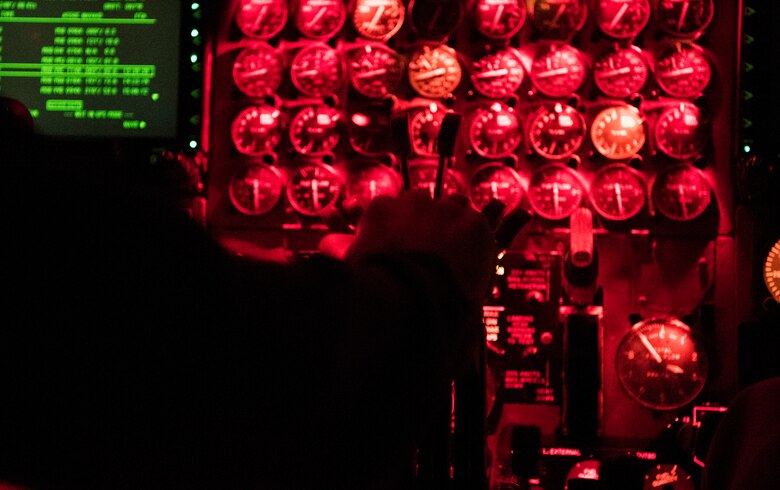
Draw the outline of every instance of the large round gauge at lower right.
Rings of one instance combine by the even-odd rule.
[[[595,211],[603,217],[610,220],[619,221],[630,219],[639,213],[646,203],[646,184],[640,172],[624,164],[612,164],[601,168],[594,176],[590,188],[591,202]]]
[[[681,102],[665,110],[659,117],[655,125],[655,140],[658,150],[670,157],[681,160],[694,158],[703,151],[707,141],[705,127],[702,121],[700,110],[693,104],[689,102]]]
[[[666,169],[658,174],[653,184],[651,194],[654,205],[658,212],[671,220],[680,221],[690,221],[702,215],[710,205],[712,196],[712,190],[702,171],[689,165],[679,165]]]
[[[288,181],[287,188],[287,198],[293,209],[304,216],[317,216],[325,209],[334,206],[342,192],[342,182],[336,171],[330,166],[323,163],[307,163],[294,170]]]
[[[580,178],[574,170],[562,164],[550,164],[541,168],[533,174],[529,186],[528,197],[531,207],[539,216],[551,220],[559,220],[569,217],[581,204],[585,191],[584,187]]]

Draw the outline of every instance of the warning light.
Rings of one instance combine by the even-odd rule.
[[[197,29],[193,29],[191,32],[191,37],[195,38],[199,36],[200,34],[198,30]]]
[[[193,3],[191,4],[191,8],[194,12],[194,10],[198,10],[200,8],[200,4],[198,3]]]
[[[192,63],[196,63],[198,60],[198,56],[196,54],[192,54],[190,58],[190,59]]]
[[[359,113],[355,113],[352,117],[352,121],[356,126],[361,127],[367,127],[370,123],[370,119],[366,115]]]
[[[746,153],[750,153],[751,151],[751,147],[749,145],[745,145],[743,148],[744,152]]]
[[[195,149],[196,149],[198,145],[197,141],[193,140],[192,139],[189,143],[190,148]]]

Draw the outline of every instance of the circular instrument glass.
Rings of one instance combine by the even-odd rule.
[[[365,104],[361,111],[352,113],[348,124],[349,140],[350,144],[355,151],[365,155],[369,155],[389,152],[393,150],[391,138],[386,137],[389,133],[391,116],[389,111],[382,106]]]
[[[657,22],[662,29],[675,36],[686,37],[692,37],[702,32],[710,23],[713,17],[714,11],[714,4],[713,0],[660,0],[657,5],[656,18]]]
[[[330,38],[338,32],[344,24],[347,13],[346,4],[341,0],[297,0],[295,12],[295,24],[299,31],[305,36],[312,39],[325,40]]]
[[[277,168],[261,163],[256,163],[240,168],[232,178],[229,187],[229,196],[232,203],[238,211],[244,214],[255,216],[265,214],[272,210],[279,201],[283,190],[283,177]]]
[[[671,96],[681,98],[694,98],[700,95],[710,82],[711,76],[711,68],[707,58],[700,47],[688,44],[678,44],[675,48],[665,54],[655,62],[655,77],[658,84],[664,92]]]
[[[690,327],[675,318],[654,318],[638,322],[622,340],[617,351],[617,373],[622,386],[631,398],[646,407],[658,410],[670,410],[684,406],[692,402],[703,389],[708,373],[707,356],[692,334]]]
[[[551,220],[559,220],[569,217],[581,204],[585,191],[580,179],[574,170],[561,164],[551,164],[543,167],[533,174],[529,186],[528,196],[531,207],[539,216]]]
[[[490,38],[499,39],[506,39],[512,37],[520,30],[526,19],[526,10],[521,4],[520,0],[477,0],[474,11],[474,24],[477,30],[483,35]]]
[[[542,157],[555,160],[569,158],[581,147],[586,131],[585,120],[577,110],[570,106],[558,103],[552,109],[542,108],[535,113],[529,125],[529,141],[533,149]]]
[[[680,165],[666,170],[658,175],[653,185],[652,192],[653,203],[658,211],[668,218],[677,221],[688,221],[696,218],[705,212],[711,201],[711,188],[700,170],[686,165]]]
[[[306,155],[321,155],[332,151],[338,143],[340,138],[340,127],[342,115],[337,109],[324,105],[304,107],[290,122],[290,139],[296,151]]]
[[[242,111],[232,123],[231,134],[234,145],[239,152],[253,156],[257,156],[274,149],[280,142],[282,135],[282,123],[279,109],[266,105],[247,108]]]
[[[776,302],[780,302],[780,240],[778,240],[772,247],[768,253],[764,263],[764,277],[765,283],[770,293]]]
[[[607,96],[618,98],[625,98],[639,92],[644,86],[648,77],[648,68],[645,59],[638,48],[634,47],[611,49],[599,57],[594,64],[593,73],[595,84]]]
[[[395,171],[385,165],[377,164],[365,167],[354,173],[350,177],[347,188],[347,199],[353,199],[364,208],[367,208],[371,201],[376,197],[381,195],[394,196],[400,194],[402,187],[400,180]]]
[[[483,157],[494,158],[512,153],[522,141],[522,129],[518,118],[513,109],[503,104],[496,102],[489,107],[477,109],[469,128],[469,138],[472,146],[476,153]]]
[[[501,201],[506,207],[506,212],[513,210],[521,204],[524,195],[524,191],[519,175],[515,170],[500,163],[488,163],[476,169],[471,179],[469,194],[473,205],[479,212],[493,199]]]
[[[449,36],[457,27],[461,20],[463,13],[463,2],[459,0],[455,1],[451,0],[412,0],[409,4],[409,14],[413,28],[422,38],[437,41],[445,41]]]
[[[349,74],[351,83],[357,92],[372,98],[381,98],[394,90],[400,82],[403,76],[403,61],[397,53],[383,44],[367,44],[353,51],[349,64],[350,70]]]
[[[641,149],[645,142],[646,136],[643,119],[635,107],[627,105],[620,105],[607,108],[602,111],[595,117],[591,127],[591,138],[597,151],[608,159],[624,159],[632,157]]]
[[[432,198],[434,197],[435,186],[436,182],[437,165],[427,164],[419,164],[417,165],[411,165],[409,169],[411,188],[417,190],[425,190],[429,192]],[[443,181],[443,190],[442,195],[447,196],[458,193],[462,193],[462,184],[457,174],[452,169],[446,169],[445,175]]]
[[[707,139],[705,127],[701,120],[700,110],[695,105],[688,102],[683,102],[665,110],[659,117],[655,127],[655,139],[658,150],[675,159],[688,159],[698,156],[704,149]]]
[[[445,110],[433,102],[427,107],[411,114],[409,124],[412,150],[416,155],[432,157],[438,155],[438,137],[445,114]]]
[[[579,89],[585,79],[587,68],[578,50],[568,45],[555,44],[536,58],[533,63],[530,75],[533,84],[539,92],[550,97],[568,97]]]
[[[412,88],[424,97],[433,98],[444,98],[458,87],[462,76],[461,69],[456,53],[451,47],[445,45],[431,46],[426,45],[414,52],[408,66],[408,76]]]
[[[515,50],[511,49],[504,49],[496,52],[487,54],[471,63],[471,79],[475,88],[484,96],[494,98],[504,98],[516,92],[522,84],[524,77],[524,71],[520,59]]]
[[[358,33],[362,36],[369,39],[383,41],[388,39],[395,35],[401,27],[403,23],[405,15],[405,9],[402,0],[356,0],[352,16],[353,23]]]
[[[557,39],[568,39],[582,28],[587,18],[587,2],[583,0],[532,0],[531,18],[536,29],[544,36]]]
[[[243,93],[251,97],[263,97],[276,91],[281,85],[283,78],[283,63],[281,58],[271,46],[265,43],[258,43],[242,50],[233,65],[232,73],[235,84]]]
[[[648,0],[600,0],[597,5],[597,24],[602,31],[609,36],[618,39],[629,39],[634,37],[642,31],[650,18],[651,8]]]
[[[318,97],[332,94],[340,88],[343,82],[344,74],[344,62],[336,50],[323,43],[318,43],[307,46],[298,52],[292,62],[291,71],[292,80],[297,89],[303,94]]]
[[[650,469],[645,475],[642,490],[695,490],[696,488],[691,476],[682,468],[675,464],[661,464]]]
[[[305,216],[317,216],[324,209],[335,204],[341,194],[341,181],[335,170],[326,164],[318,163],[310,163],[297,168],[289,179],[287,186],[287,198],[293,209]]]
[[[288,8],[286,0],[241,0],[240,6],[236,15],[236,22],[240,30],[248,37],[259,39],[269,39],[273,37],[283,29],[288,17]]]
[[[595,211],[605,218],[614,221],[620,221],[632,218],[642,210],[646,201],[646,184],[641,174],[633,168],[623,164],[611,164],[600,169],[595,175],[591,183],[590,192],[591,202]]]

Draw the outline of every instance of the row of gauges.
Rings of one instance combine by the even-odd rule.
[[[529,17],[536,31],[543,36],[556,39],[569,39],[584,26],[588,16],[588,0],[477,0],[469,16],[475,29],[487,38],[506,39],[516,35]],[[292,15],[295,26],[300,34],[311,39],[328,40],[342,30],[351,9],[351,21],[358,35],[368,39],[386,41],[400,30],[407,16],[407,11],[402,0],[351,0],[349,8],[344,0],[297,0],[292,2]],[[713,18],[714,0],[660,0],[656,6],[655,16],[657,25],[665,32],[675,37],[694,38],[705,30]],[[594,4],[596,24],[604,34],[615,39],[629,39],[637,36],[649,22],[651,15],[650,0],[600,0]],[[410,0],[408,8],[410,23],[416,34],[425,39],[444,40],[458,27],[465,14],[465,2],[448,0]],[[288,0],[241,0],[236,16],[236,24],[246,36],[258,39],[271,39],[280,33],[285,26],[290,15]]]
[[[378,195],[398,195],[402,188],[397,172],[384,164],[367,164],[344,179],[332,166],[317,161],[298,166],[286,180],[279,169],[271,165],[256,163],[242,167],[232,179],[229,192],[233,205],[242,213],[255,216],[267,213],[276,207],[286,187],[288,201],[294,210],[305,216],[317,216],[325,209],[336,205],[342,198],[351,206],[366,206]],[[467,191],[475,208],[480,210],[492,199],[501,201],[511,210],[521,205],[527,196],[528,204],[538,216],[553,221],[565,219],[582,205],[588,192],[581,176],[573,169],[561,164],[549,164],[539,169],[531,176],[527,191],[522,177],[512,168],[496,161],[478,167],[473,174]],[[704,174],[696,168],[688,165],[678,165],[664,170],[655,177],[649,192],[656,210],[664,216],[675,221],[690,221],[702,215],[711,204],[712,190]],[[590,186],[590,204],[601,216],[611,221],[624,221],[637,216],[647,205],[648,186],[640,172],[624,164],[610,164],[596,172]],[[411,188],[434,192],[437,165],[417,164],[410,166]],[[449,169],[443,180],[445,194],[464,193],[465,189],[458,174]]]

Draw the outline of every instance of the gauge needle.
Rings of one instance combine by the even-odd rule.
[[[256,179],[252,179],[252,185],[253,199],[254,209],[256,210],[260,208],[260,182]]]
[[[357,76],[358,80],[359,79],[371,78],[376,76],[383,75],[387,73],[387,69],[385,68],[381,68],[373,70],[360,73]]]
[[[371,180],[369,184],[369,187],[370,197],[372,201],[376,196],[377,194],[377,187],[376,182],[375,180]]]
[[[607,78],[611,77],[625,74],[630,73],[631,70],[630,67],[623,67],[621,68],[605,72],[604,71],[601,75],[602,78]]]
[[[503,69],[492,70],[479,73],[474,77],[478,79],[498,77],[508,75],[509,72],[507,68],[501,68]]]
[[[319,74],[319,70],[313,69],[315,70],[309,70],[297,72],[299,76],[310,77]]]
[[[653,358],[657,363],[661,364],[663,361],[661,357],[657,351],[652,345],[648,339],[644,334],[640,332],[638,336],[640,340],[643,345],[649,352]]]
[[[415,76],[415,80],[419,81],[426,80],[440,76],[446,74],[446,68],[442,67],[426,72],[425,72]]]
[[[557,183],[553,183],[553,198],[554,210],[554,214],[559,214],[559,187]]]
[[[266,68],[263,68],[255,70],[248,72],[247,72],[240,74],[240,78],[243,79],[252,77],[265,75],[268,71],[268,69]]]
[[[616,202],[619,214],[622,215],[624,214],[624,208],[622,202],[622,197],[621,188],[619,183],[615,183],[614,187],[616,196]]]
[[[504,5],[502,4],[500,5],[499,5],[491,24],[490,29],[493,32],[497,31],[499,26],[498,25],[504,10]]]
[[[560,18],[564,13],[566,9],[568,4],[567,3],[563,3],[560,7],[556,13],[555,17],[552,20],[550,24],[552,26],[556,26]]]
[[[543,72],[537,73],[537,78],[546,78],[566,74],[570,71],[568,67],[563,67],[561,68],[555,69]]]
[[[253,25],[253,27],[252,31],[257,31],[259,28],[268,10],[268,5],[264,5],[260,10],[256,19]]]
[[[687,14],[687,12],[689,8],[689,1],[685,0],[683,3],[680,16],[677,27],[677,31],[681,31],[684,24],[684,21]]]
[[[491,181],[491,186],[492,198],[494,199],[498,199],[498,186],[497,182],[493,181],[492,183]]]
[[[676,77],[690,74],[694,72],[694,69],[691,67],[683,68],[667,72],[662,74],[663,77],[668,78]]]
[[[327,7],[322,7],[312,19],[311,21],[306,24],[306,28],[310,28],[317,24],[327,11]]]
[[[691,201],[686,198],[684,188],[682,184],[678,185],[678,190],[680,198],[680,202],[682,210],[683,215],[686,220],[688,219],[688,213],[686,204]]]
[[[680,367],[676,365],[671,364],[667,364],[666,366],[666,370],[676,374],[684,374],[684,370]]]
[[[318,183],[317,178],[313,179],[311,184],[312,188],[312,197],[314,210],[319,211],[321,206],[320,207],[319,196]]]
[[[610,29],[614,29],[615,27],[619,22],[625,13],[629,6],[629,4],[627,3],[623,3],[621,7],[611,22],[609,26]]]
[[[383,14],[385,9],[385,5],[380,5],[377,10],[374,16],[368,25],[368,27],[375,27],[377,23]]]

